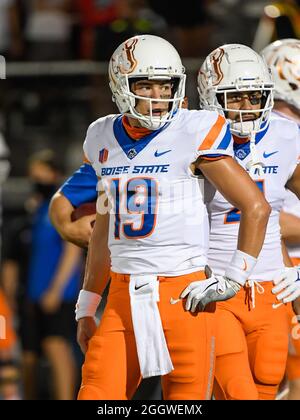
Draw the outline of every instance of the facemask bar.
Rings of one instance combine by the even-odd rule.
[[[237,85],[233,88],[232,86],[219,88],[218,87],[214,88],[213,100],[211,104],[206,103],[205,105],[206,109],[210,109],[218,111],[222,115],[226,117],[225,113],[230,111],[239,113],[240,122],[230,121],[230,129],[231,133],[241,136],[250,137],[250,149],[251,159],[247,165],[247,169],[253,174],[257,172],[259,176],[262,176],[263,167],[264,165],[258,155],[255,145],[255,138],[256,134],[264,130],[269,121],[274,103],[273,93],[274,89],[274,84],[262,84],[260,85],[251,85],[247,86]],[[252,91],[263,91],[262,101],[265,97],[265,102],[264,107],[252,111],[261,114],[258,118],[252,121],[243,121],[243,114],[249,113],[253,110],[246,110],[232,109],[228,108],[227,94],[237,92],[249,92]],[[224,94],[224,106],[219,102],[217,95]],[[200,105],[202,105],[203,98],[200,97]],[[199,95],[200,91],[198,87]]]
[[[253,110],[249,109],[245,110],[229,108],[228,105],[227,95],[229,91],[224,91],[224,104],[223,111],[227,113],[231,111],[239,115],[239,121],[230,121],[232,133],[242,136],[246,136],[254,133],[258,133],[264,130],[266,124],[269,120],[274,103],[273,96],[273,88],[269,87],[264,89],[262,93],[261,103],[265,105],[258,109]],[[250,113],[260,114],[255,120],[245,121],[244,122],[243,115]],[[239,90],[235,90],[234,92],[240,92],[238,91],[246,92],[253,91],[253,89],[243,89]]]
[[[238,113],[241,121],[230,121],[231,131],[234,134],[242,136],[249,136],[253,132],[257,133],[262,131],[269,119],[274,103],[273,94],[274,86],[269,84],[267,85],[255,85],[247,86],[236,85],[234,88],[230,87],[215,88],[214,91],[215,92],[213,104],[209,105],[209,108],[217,111],[226,117],[225,113],[232,112]],[[244,110],[228,108],[227,93],[244,92],[249,92],[251,91],[263,91],[262,101],[265,100],[265,105],[261,108],[253,110]],[[261,115],[258,118],[252,121],[243,121],[243,115],[248,114],[254,112]],[[224,105],[220,104],[217,97],[222,93],[224,96]]]
[[[230,121],[231,132],[240,136],[250,136],[250,152],[251,158],[246,167],[252,176],[257,172],[259,176],[263,176],[263,169],[264,165],[257,152],[255,145],[255,140],[256,134],[264,130],[269,120],[274,103],[273,98],[273,86],[269,86],[262,89],[244,88],[234,90],[234,92],[239,92],[262,91],[261,104],[265,105],[259,109],[251,110],[252,109],[243,110],[228,108],[227,98],[228,90],[224,92],[224,111],[229,113],[229,111],[238,113],[239,117],[239,121]],[[243,120],[243,115],[248,114],[253,112],[260,115],[259,117],[254,120],[246,121]]]
[[[186,75],[184,74],[177,76],[156,75],[151,77],[145,75],[145,79],[152,80],[164,80],[169,81],[174,78],[179,80],[178,86],[174,94],[173,98],[168,99],[148,98],[134,94],[130,89],[130,80],[127,74],[125,76],[125,86],[123,86],[123,94],[129,107],[129,112],[124,115],[140,120],[142,126],[154,130],[158,129],[175,118],[176,112],[181,106],[184,99],[185,89]],[[153,110],[152,103],[157,102],[172,104],[171,109],[164,115],[160,117],[153,116]],[[137,112],[135,106],[138,100],[149,101],[149,105],[150,115],[144,115]],[[144,79],[141,75],[140,79]]]

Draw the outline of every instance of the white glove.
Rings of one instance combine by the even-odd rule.
[[[196,310],[203,311],[206,305],[211,302],[222,301],[228,300],[237,294],[241,287],[240,284],[224,276],[217,275],[213,275],[211,270],[207,265],[205,268],[205,272],[209,277],[205,280],[191,282],[181,294],[179,298],[184,298],[187,296],[186,304],[185,305],[185,309],[194,313]]]
[[[300,267],[298,266],[296,267],[287,267],[283,269],[278,278],[274,279],[273,282],[275,286],[272,290],[272,293],[276,295],[277,300],[279,300],[283,303],[287,303],[293,301],[300,296]]]

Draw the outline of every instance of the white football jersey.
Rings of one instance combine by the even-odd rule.
[[[263,192],[272,209],[267,228],[264,244],[253,272],[249,278],[258,281],[270,281],[284,267],[281,249],[281,241],[279,221],[279,214],[282,209],[286,193],[285,185],[295,170],[300,152],[300,141],[298,128],[295,123],[276,116],[272,116],[269,126],[256,135],[256,150],[264,165],[263,176],[259,176],[257,172],[252,177]],[[209,263],[216,274],[223,274],[237,246],[240,212],[229,203],[225,199],[218,191],[213,190],[211,186],[206,184],[206,194],[205,201],[207,202],[210,224]],[[234,143],[234,154],[238,163],[245,168],[250,159],[250,142],[240,144]]]
[[[286,194],[286,198],[284,202],[283,211],[294,215],[300,218],[300,201],[297,196],[293,193],[291,191],[287,190]],[[300,258],[300,243],[299,241],[299,245],[288,246],[287,248],[288,250],[289,256],[295,258]],[[278,114],[284,118],[291,120],[290,118],[282,113],[280,113],[277,111],[273,113]],[[298,123],[298,127],[300,131],[300,126]]]
[[[206,265],[209,232],[207,212],[203,200],[203,193],[197,178],[191,172],[190,165],[201,155],[211,156],[226,155],[232,156],[232,139],[227,122],[215,112],[180,110],[178,116],[169,124],[137,141],[131,139],[127,134],[122,123],[122,115],[111,115],[97,120],[89,127],[84,145],[84,152],[99,177],[113,206],[110,217],[109,244],[113,271],[120,273],[137,274],[154,274],[174,276],[195,271]]]
[[[296,195],[290,191],[286,190],[286,197],[284,202],[283,211],[294,215],[300,218],[300,201]],[[300,258],[300,243],[299,241],[299,245],[288,246],[287,248],[289,256],[293,258]]]

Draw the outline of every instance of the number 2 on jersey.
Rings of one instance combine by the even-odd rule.
[[[224,220],[224,224],[228,224],[241,222],[240,221],[240,217],[241,213],[239,209],[235,208],[234,208],[231,210],[225,215]],[[264,192],[264,180],[256,180],[255,182],[259,189],[263,192]]]
[[[115,198],[115,226],[114,233],[115,239],[120,239],[121,226],[123,226],[124,235],[129,239],[135,239],[149,236],[153,231],[155,226],[157,210],[157,193],[158,189],[156,180],[151,178],[132,178],[127,181],[123,189],[125,197],[125,210],[123,215],[121,212],[121,206],[120,179],[112,179],[111,188],[111,192]],[[132,222],[127,221],[121,222],[121,213],[123,217],[125,216],[135,214],[140,215],[140,226],[135,226],[136,220]]]

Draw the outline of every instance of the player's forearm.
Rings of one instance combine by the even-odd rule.
[[[84,279],[83,289],[92,292],[102,295],[103,292],[108,282],[110,275],[110,252],[108,246],[108,223],[103,227],[98,215],[97,217],[89,246]],[[106,215],[107,216],[100,216],[102,218],[107,218],[110,216]]]
[[[283,240],[281,240],[281,245],[283,258],[284,264],[287,267],[293,267],[293,264],[290,258],[285,244]]]
[[[242,251],[256,258],[257,258],[260,252],[263,245],[268,221],[270,213],[270,208],[263,203],[257,202],[241,211],[241,217],[239,230],[238,243],[237,248]]]
[[[74,208],[68,199],[61,193],[57,192],[53,197],[50,203],[49,210],[49,216],[51,221],[55,228],[64,240],[69,240],[69,232],[71,225],[71,215],[74,209]]]
[[[300,218],[294,215],[285,212],[281,212],[280,215],[280,222],[281,234],[282,238],[287,244],[292,245],[299,245],[300,243]]]

